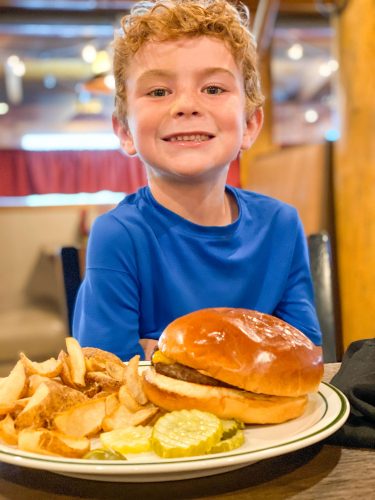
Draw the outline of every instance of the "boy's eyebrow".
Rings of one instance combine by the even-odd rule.
[[[152,69],[146,71],[139,76],[138,82],[146,81],[153,78],[172,78],[175,74],[173,71],[160,69]],[[199,72],[199,76],[205,77],[206,76],[210,76],[216,73],[223,73],[230,76],[234,80],[235,76],[232,71],[225,68],[219,67],[212,67],[210,68],[206,68]]]

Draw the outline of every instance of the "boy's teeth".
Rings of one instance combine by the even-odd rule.
[[[170,141],[174,142],[177,141],[205,141],[209,139],[209,136],[205,135],[196,134],[194,135],[183,135],[175,136],[170,138]]]

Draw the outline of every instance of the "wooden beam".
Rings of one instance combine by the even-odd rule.
[[[334,185],[337,237],[337,249],[339,264],[339,282],[341,290],[342,322],[344,347],[354,340],[375,336],[374,312],[375,308],[375,151],[374,128],[375,104],[374,96],[375,76],[371,62],[375,53],[375,0],[350,0],[345,10],[335,20],[338,44],[340,112],[342,126],[341,139],[335,144],[334,159]]]
[[[261,58],[265,54],[270,47],[274,32],[279,6],[279,0],[259,0],[252,27],[252,31],[257,41],[258,52]]]

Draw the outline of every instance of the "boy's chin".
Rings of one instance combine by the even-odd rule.
[[[156,168],[149,167],[148,173],[151,178],[162,178],[166,181],[168,180],[176,182],[194,183],[198,182],[214,180],[222,176],[225,178],[229,167],[229,164],[217,166],[203,167],[200,165],[195,166],[190,163],[186,165],[180,165],[174,169]]]

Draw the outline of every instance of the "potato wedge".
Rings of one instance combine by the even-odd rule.
[[[57,413],[53,420],[54,427],[63,434],[77,438],[93,436],[100,431],[104,417],[105,417],[106,398],[96,399],[86,401],[62,412]]]
[[[34,430],[36,429],[24,429],[19,433],[18,440],[18,446],[21,450],[48,455],[54,455],[72,458],[81,458],[90,450],[90,441],[86,438],[75,438],[69,437],[55,431],[44,429]]]
[[[104,431],[108,431],[124,427],[129,426],[129,419],[132,414],[124,405],[119,404],[115,410],[109,415],[104,418],[102,424],[102,428]]]
[[[107,374],[103,372],[88,372],[86,375],[86,381],[88,386],[94,384],[99,390],[103,390],[109,392],[117,392],[121,386],[122,383],[120,381],[116,380]]]
[[[20,354],[20,358],[24,366],[27,375],[31,375],[35,374],[49,378],[54,378],[60,374],[62,367],[62,363],[60,359],[50,358],[43,362],[34,362],[29,359],[25,354],[21,352]]]
[[[152,405],[143,407],[142,409],[134,413],[130,411],[123,405],[119,405],[117,409],[109,416],[105,417],[102,424],[103,431],[108,431],[129,426],[145,425],[158,413],[158,408]]]
[[[105,366],[106,362],[111,362],[119,365],[120,366],[125,366],[121,359],[114,354],[107,351],[102,350],[98,348],[88,347],[83,347],[82,351],[84,355],[87,367],[87,371],[105,371]]]
[[[106,401],[105,410],[106,416],[109,416],[114,413],[114,412],[118,407],[120,404],[120,402],[117,396],[117,394],[113,393],[111,395],[107,396]]]
[[[118,394],[118,398],[121,404],[125,405],[128,409],[129,411],[134,412],[138,411],[143,408],[143,405],[140,405],[132,395],[129,390],[127,385],[122,385],[119,390]]]
[[[0,417],[8,414],[13,412],[16,406],[15,402],[14,402],[10,404],[0,404]]]
[[[125,376],[126,384],[128,388],[130,393],[137,402],[141,405],[145,405],[148,401],[148,400],[143,390],[142,381],[138,371],[139,369],[139,360],[141,356],[137,355],[129,360]]]
[[[7,444],[14,445],[16,445],[18,441],[18,434],[15,428],[13,418],[8,414],[5,418],[0,421],[0,440]]]
[[[4,378],[1,384],[0,391],[0,407],[5,407],[11,405],[16,401],[22,397],[26,393],[28,381],[23,363],[19,360],[14,367],[8,376],[9,377]]]
[[[105,372],[110,376],[116,380],[122,383],[125,381],[125,377],[126,369],[125,365],[120,366],[116,363],[114,363],[111,361],[107,361],[105,364]]]
[[[58,360],[60,360],[62,364],[62,366],[60,374],[61,381],[66,385],[72,388],[76,388],[76,386],[73,381],[71,373],[70,364],[70,359],[68,355],[65,351],[61,350],[58,356]]]
[[[70,388],[52,380],[40,384],[24,409],[20,412],[15,421],[16,429],[22,429],[28,427],[34,428],[45,427],[50,427],[55,413],[63,411],[80,403],[87,399],[82,393],[74,389]]]
[[[86,369],[85,358],[82,350],[80,345],[77,340],[73,337],[67,337],[65,340],[70,362],[70,366],[71,378],[74,384],[79,387],[85,387],[85,377]]]
[[[27,393],[27,396],[30,397],[34,394],[39,385],[45,382],[50,380],[50,378],[45,376],[43,376],[36,374],[32,374],[34,375],[29,376],[29,381]]]

